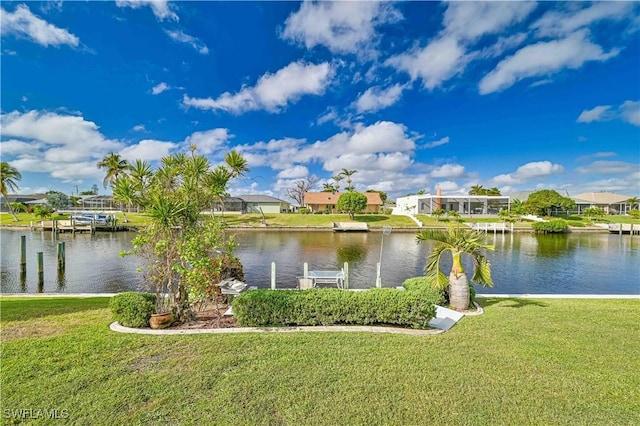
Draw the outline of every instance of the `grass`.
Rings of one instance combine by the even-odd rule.
[[[486,314],[465,318],[447,333],[433,337],[359,333],[310,333],[161,336],[118,334],[107,329],[111,319],[106,299],[0,298],[2,343],[1,397],[4,421],[12,421],[6,410],[32,409],[65,410],[70,424],[230,424],[249,425],[324,424],[449,424],[453,425],[520,424],[640,424],[640,412],[637,403],[640,399],[640,341],[636,338],[640,316],[637,300],[544,299],[480,299]]]

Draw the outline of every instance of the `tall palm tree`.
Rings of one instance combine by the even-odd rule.
[[[632,197],[626,200],[626,202],[630,205],[630,209],[633,209],[636,205],[640,206],[640,198],[636,197]]]
[[[21,180],[22,176],[18,170],[7,162],[0,162],[0,192],[5,199],[5,203],[8,207],[15,221],[19,221],[9,202],[7,202],[6,198],[8,194],[8,189],[14,192],[18,190],[19,188],[16,182],[17,181]]]
[[[449,289],[449,302],[451,306],[460,311],[468,309],[470,302],[470,292],[468,280],[462,262],[462,255],[466,254],[472,257],[474,261],[474,272],[472,280],[476,283],[489,287],[493,286],[489,261],[481,252],[481,250],[494,250],[494,246],[485,243],[486,235],[483,233],[451,226],[447,232],[440,230],[423,230],[417,236],[417,242],[435,241],[436,245],[428,257],[428,261],[425,267],[425,276],[434,288]],[[452,268],[448,279],[440,269],[440,262],[445,252],[450,252],[452,257]]]
[[[340,188],[340,182],[344,177],[340,174],[333,176],[330,178],[333,179],[335,183],[333,184],[335,192],[339,192]]]
[[[101,161],[96,164],[99,169],[106,168],[106,174],[102,184],[106,189],[108,184],[112,184],[117,178],[125,174],[128,169],[128,164],[126,160],[122,159],[120,155],[111,151],[109,154],[104,157]]]
[[[345,189],[350,192],[352,192],[356,189],[351,185],[352,181],[351,176],[359,171],[355,170],[349,170],[345,168],[344,167],[340,173],[340,174],[346,178],[347,186]]]

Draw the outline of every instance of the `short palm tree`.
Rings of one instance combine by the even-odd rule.
[[[137,202],[138,198],[138,193],[134,180],[129,176],[120,176],[113,183],[113,199],[118,202],[122,203],[126,205],[126,211],[129,212],[133,204]],[[128,219],[124,210],[123,211],[124,222],[127,223]]]
[[[8,190],[17,191],[19,188],[16,182],[20,180],[22,177],[20,173],[16,168],[12,166],[7,162],[0,162],[0,192],[5,199],[6,204],[15,221],[19,221],[19,220],[12,208],[10,203],[6,202],[6,198],[8,194]]]
[[[493,287],[489,260],[480,252],[484,250],[494,250],[495,246],[486,244],[486,234],[452,226],[447,232],[440,230],[423,230],[417,236],[417,242],[433,241],[437,243],[429,255],[425,270],[425,276],[433,288],[442,289],[449,288],[449,303],[455,309],[461,311],[468,309],[470,302],[470,292],[468,280],[462,262],[462,255],[466,254],[472,257],[474,261],[474,273],[472,279],[475,283],[488,287]],[[452,268],[448,279],[440,268],[440,262],[446,252],[450,252],[452,256]]]

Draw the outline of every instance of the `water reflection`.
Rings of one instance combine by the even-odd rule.
[[[587,293],[640,294],[640,237],[614,234],[575,234],[558,236],[522,234],[489,234],[488,239],[497,249],[486,254],[492,264],[495,289],[480,289],[484,293]],[[380,232],[360,233],[305,232],[246,232],[234,232],[239,245],[236,254],[243,263],[246,281],[251,285],[268,288],[270,281],[271,263],[276,262],[278,287],[293,287],[303,272],[303,263],[308,262],[309,269],[326,270],[340,269],[345,261],[349,263],[351,288],[368,288],[375,285],[377,263],[380,259],[380,249],[382,244],[382,285],[388,287],[400,285],[406,278],[422,275],[427,256],[433,246],[432,242],[416,243],[415,233],[394,232],[384,237]],[[0,275],[0,291],[5,292],[115,292],[141,288],[144,278],[136,270],[140,263],[135,256],[119,257],[118,252],[131,248],[132,233],[78,234],[63,234],[56,237],[49,232],[30,232],[0,231],[2,252]],[[63,269],[57,269],[56,246],[61,241],[66,242],[66,263]],[[27,268],[21,272],[19,242],[20,235],[26,235]],[[36,269],[36,251],[44,252],[44,281],[39,283]],[[464,265],[470,272],[474,266],[467,257]],[[442,262],[445,269],[450,267],[450,259]]]

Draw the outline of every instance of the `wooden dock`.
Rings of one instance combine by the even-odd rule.
[[[608,229],[610,233],[627,234],[633,235],[636,234],[640,234],[640,225],[628,224],[624,224],[620,223],[618,224],[608,224]]]
[[[51,231],[57,233],[72,232],[70,233],[81,232],[95,233],[97,231],[113,232],[126,230],[126,227],[119,225],[98,225],[94,223],[79,223],[74,220],[42,220],[31,224],[30,225],[31,230]]]

